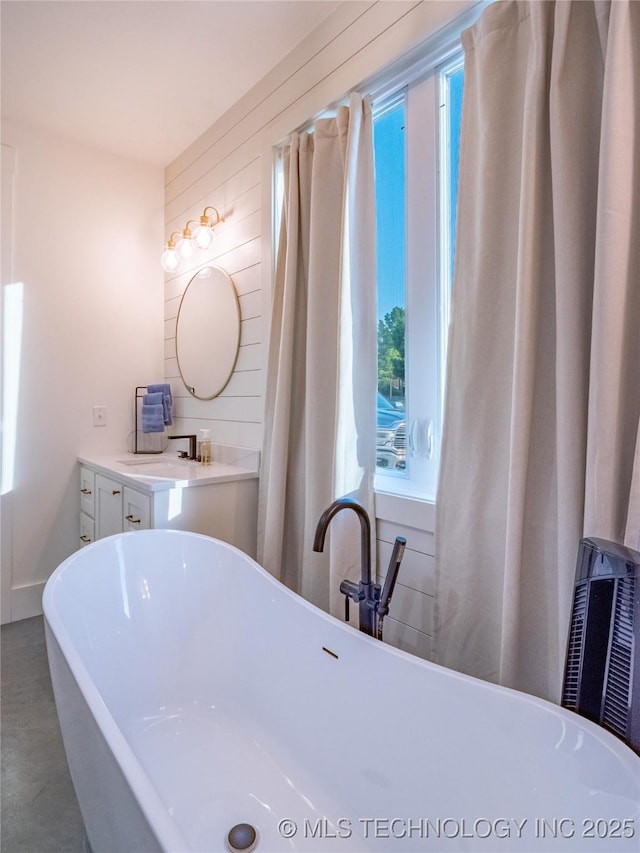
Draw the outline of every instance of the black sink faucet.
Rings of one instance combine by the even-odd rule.
[[[189,448],[188,455],[183,451],[179,451],[180,458],[186,458],[190,460],[197,460],[197,434],[188,434],[186,435],[169,435],[168,439],[172,440],[179,439],[189,439]]]
[[[350,599],[359,604],[359,612],[360,630],[371,636],[376,636],[376,616],[375,609],[380,593],[380,587],[372,583],[371,576],[371,527],[367,512],[359,502],[351,498],[344,497],[336,500],[322,513],[317,525],[314,539],[313,550],[317,552],[323,551],[326,532],[333,517],[342,510],[347,509],[353,510],[359,518],[361,531],[361,579],[359,584],[344,579],[340,585],[340,591],[346,596],[345,603],[345,619],[348,621]]]

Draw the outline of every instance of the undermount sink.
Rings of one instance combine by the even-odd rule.
[[[162,465],[177,464],[175,460],[170,460],[154,455],[150,455],[146,456],[135,456],[124,459],[116,460],[118,464],[123,464],[129,466],[145,465],[149,464]]]
[[[147,478],[159,478],[175,480],[186,480],[193,477],[194,461],[186,460],[150,456],[139,458],[131,458],[116,460],[120,464],[126,466],[132,476],[139,476]]]

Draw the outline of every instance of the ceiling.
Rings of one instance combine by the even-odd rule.
[[[0,9],[2,115],[110,152],[165,167],[340,5],[332,0],[1,0]]]

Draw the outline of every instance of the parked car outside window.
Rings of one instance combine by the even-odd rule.
[[[377,467],[388,469],[405,469],[406,434],[406,422],[404,408],[398,408],[378,392],[377,397]]]

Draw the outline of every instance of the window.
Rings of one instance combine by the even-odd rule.
[[[391,95],[374,102],[374,145],[377,218],[378,368],[377,457],[376,489],[433,499],[437,485],[449,307],[453,271],[459,139],[463,78],[462,56],[460,52],[440,66]]]
[[[376,491],[432,500],[435,496],[439,463],[449,310],[455,255],[455,232],[459,142],[464,70],[460,42],[455,50],[443,46],[438,59],[430,65],[421,60],[419,72],[411,68],[380,96],[373,95],[375,179],[376,183],[378,383],[376,426],[377,444]],[[284,189],[281,158],[277,159],[274,180],[274,225],[278,229]],[[277,233],[273,235],[277,254]]]

